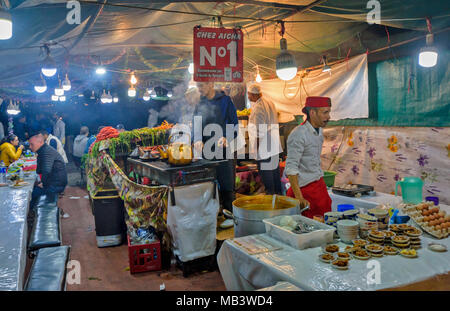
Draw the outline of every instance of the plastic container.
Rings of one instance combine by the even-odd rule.
[[[118,195],[117,190],[110,190],[100,190],[92,199],[92,208],[94,216],[96,234],[98,247],[106,247],[120,245],[126,232],[126,226],[124,218],[124,207],[122,199]],[[120,240],[117,236],[121,236]]]
[[[353,210],[354,208],[355,210],[354,205],[350,204],[340,204],[338,205],[337,206],[337,211],[339,212],[343,212],[349,210]]]
[[[334,186],[335,178],[336,174],[337,176],[337,172],[331,171],[324,171],[324,177],[323,175],[324,181],[327,187],[332,187]]]
[[[161,252],[160,241],[156,241],[148,244],[136,245],[131,245],[130,238],[131,237],[127,236],[128,244],[128,249],[130,272],[132,274],[142,272],[153,271],[157,271],[161,270]]]
[[[403,203],[417,204],[422,202],[422,193],[424,184],[421,178],[417,177],[405,177],[395,183],[395,193],[396,197],[399,184],[401,186]]]
[[[439,204],[439,198],[435,196],[427,196],[425,199],[425,201],[429,201],[433,202],[435,206],[438,206]]]
[[[312,224],[321,229],[308,233],[297,234],[279,226],[280,220],[283,216],[279,216],[267,219],[263,219],[267,234],[274,238],[295,248],[299,249],[303,249],[317,247],[332,242],[334,234],[335,228],[306,217],[299,215],[293,215],[292,218],[296,221],[300,220],[307,224]]]

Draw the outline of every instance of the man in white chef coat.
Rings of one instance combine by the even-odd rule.
[[[248,130],[250,147],[249,152],[252,158],[256,159],[260,176],[263,182],[267,194],[281,194],[281,180],[279,166],[279,155],[282,151],[279,133],[278,114],[273,103],[261,93],[261,89],[259,85],[255,83],[248,88],[248,98],[253,103],[249,120]]]

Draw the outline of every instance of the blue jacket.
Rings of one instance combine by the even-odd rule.
[[[87,154],[89,151],[89,149],[93,142],[94,143],[96,139],[97,138],[93,135],[88,139],[84,153],[85,154]]]

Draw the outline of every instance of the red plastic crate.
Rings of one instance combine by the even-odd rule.
[[[151,271],[156,271],[161,270],[161,257],[160,240],[149,244],[137,245],[131,245],[129,236],[127,236],[128,242],[129,263],[130,267],[130,273],[135,273]]]

